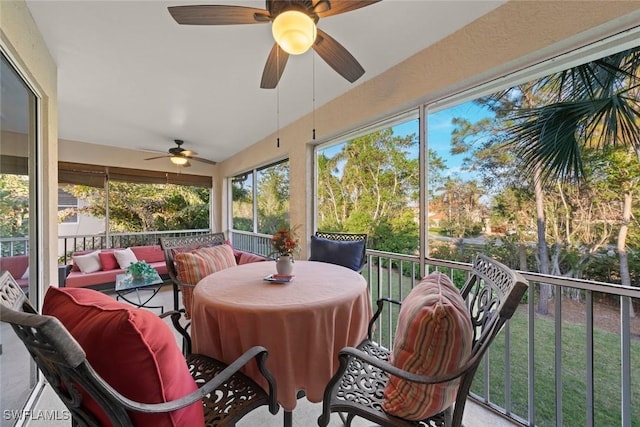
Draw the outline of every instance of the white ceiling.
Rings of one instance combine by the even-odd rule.
[[[59,138],[136,149],[164,151],[173,145],[173,139],[185,139],[185,148],[197,151],[201,157],[221,161],[273,133],[279,125],[283,127],[313,110],[313,78],[315,73],[315,104],[316,108],[389,68],[492,10],[504,2],[482,0],[452,1],[387,0],[350,12],[321,19],[318,26],[346,47],[366,70],[365,75],[353,84],[347,82],[312,52],[290,58],[277,90],[259,89],[264,64],[273,43],[269,24],[222,26],[180,26],[172,19],[167,10],[167,6],[193,4],[230,4],[264,8],[264,1],[88,1],[26,0],[58,68]],[[277,112],[279,96],[279,121]]]

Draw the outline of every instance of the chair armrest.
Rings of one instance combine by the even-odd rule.
[[[185,356],[191,354],[192,350],[192,344],[188,329],[190,325],[190,322],[183,326],[180,322],[181,317],[184,313],[182,311],[172,310],[163,313],[158,316],[162,319],[170,315],[173,326],[179,334],[183,337],[184,345],[183,352]]]
[[[214,378],[209,381],[193,392],[181,398],[173,400],[169,402],[152,404],[137,402],[127,398],[115,390],[94,371],[88,364],[87,368],[93,371],[93,374],[101,380],[103,385],[122,406],[129,410],[147,413],[161,413],[174,411],[185,407],[199,401],[218,388],[226,382],[246,364],[255,358],[259,366],[263,365],[268,353],[264,347],[258,346],[254,346],[229,365]],[[276,391],[275,384],[269,383],[270,399],[274,402],[269,404],[270,410],[273,414],[278,413],[279,407],[276,402]]]
[[[395,304],[399,306],[402,304],[400,301],[384,297],[386,298],[381,298],[377,300],[376,305],[377,303],[377,308],[369,323],[368,328],[368,339],[371,340],[373,339],[373,331],[375,323],[381,314],[384,307],[384,303],[388,303]]]
[[[350,361],[354,358],[358,359],[367,364],[374,366],[391,375],[396,376],[405,380],[423,384],[435,384],[449,381],[461,376],[468,368],[468,363],[465,363],[462,367],[447,375],[435,376],[430,376],[420,375],[403,370],[386,361],[374,357],[356,348],[350,347],[345,347],[339,353],[340,367],[336,375],[338,378],[342,376]]]

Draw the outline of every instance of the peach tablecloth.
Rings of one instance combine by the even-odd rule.
[[[295,261],[294,281],[286,284],[277,284],[264,281],[264,277],[275,272],[275,262],[268,261],[241,265],[215,273],[203,279],[195,288],[192,315],[192,335],[194,351],[230,363],[253,345],[263,345],[269,352],[267,366],[277,381],[279,402],[287,412],[295,409],[297,392],[304,389],[309,402],[322,402],[324,388],[338,367],[337,353],[341,348],[358,344],[365,335],[372,310],[366,282],[361,275],[349,269],[331,264],[308,261]],[[243,371],[258,381],[257,368],[254,362]],[[266,382],[260,382],[265,388]]]

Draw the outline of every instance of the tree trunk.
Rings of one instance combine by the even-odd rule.
[[[622,286],[631,286],[631,282],[628,261],[628,254],[626,248],[626,238],[631,217],[632,200],[632,196],[631,192],[626,192],[624,195],[623,212],[621,224],[617,242],[617,247],[619,258],[621,282]],[[629,301],[630,316],[634,318],[635,314],[631,298]]]
[[[527,248],[526,246],[523,242],[518,245],[519,251],[519,269],[522,271],[528,271],[527,252]]]
[[[539,261],[539,272],[543,274],[549,274],[549,259],[546,240],[546,229],[544,207],[544,201],[541,177],[541,165],[538,163],[535,170],[534,183],[536,204],[537,224],[537,246]],[[549,313],[548,303],[551,297],[552,291],[552,287],[548,284],[540,283],[539,288],[538,313],[545,315]]]

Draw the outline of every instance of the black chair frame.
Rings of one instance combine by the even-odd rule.
[[[188,354],[186,358],[187,365],[199,389],[185,396],[169,402],[152,404],[130,400],[111,387],[90,365],[82,348],[57,318],[38,314],[11,275],[6,271],[0,278],[0,320],[11,325],[18,336],[23,342],[44,376],[71,413],[73,426],[97,426],[100,422],[83,406],[83,395],[78,391],[81,387],[101,407],[114,426],[133,426],[128,411],[151,413],[161,413],[174,411],[200,401],[203,405],[206,426],[233,426],[245,415],[259,406],[268,405],[269,411],[275,415],[279,410],[275,381],[265,365],[268,354],[265,348],[257,346],[250,349],[229,365],[203,355]],[[253,360],[256,362],[268,385],[267,393],[252,380],[239,371],[245,365]],[[159,317],[171,316],[174,325],[179,324],[181,313],[174,311],[165,313]],[[179,332],[183,333],[185,329],[179,328]]]
[[[159,239],[159,243],[164,252],[165,260],[167,271],[173,286],[174,311],[182,310],[179,307],[179,294],[182,287],[194,287],[194,285],[184,283],[179,280],[174,260],[174,254],[177,252],[182,252],[205,247],[217,246],[226,243],[226,239],[223,233],[215,233],[211,234],[206,234],[185,236],[169,237],[163,237]]]
[[[401,302],[386,298],[377,300],[377,310],[369,324],[368,337],[355,348],[346,346],[339,353],[340,367],[325,389],[322,414],[317,421],[320,427],[328,426],[331,412],[347,413],[345,425],[349,426],[355,416],[360,416],[383,426],[393,427],[426,426],[438,427],[445,426],[460,427],[467,397],[476,371],[486,351],[507,320],[512,317],[528,287],[528,282],[518,273],[489,257],[479,254],[473,264],[472,273],[460,293],[468,304],[474,330],[472,353],[467,361],[456,370],[448,375],[433,377],[419,375],[400,369],[389,363],[390,351],[372,340],[375,323],[387,304],[401,305]],[[390,375],[423,384],[435,384],[461,378],[454,404],[442,412],[420,421],[405,420],[386,413],[382,410],[383,393]]]

